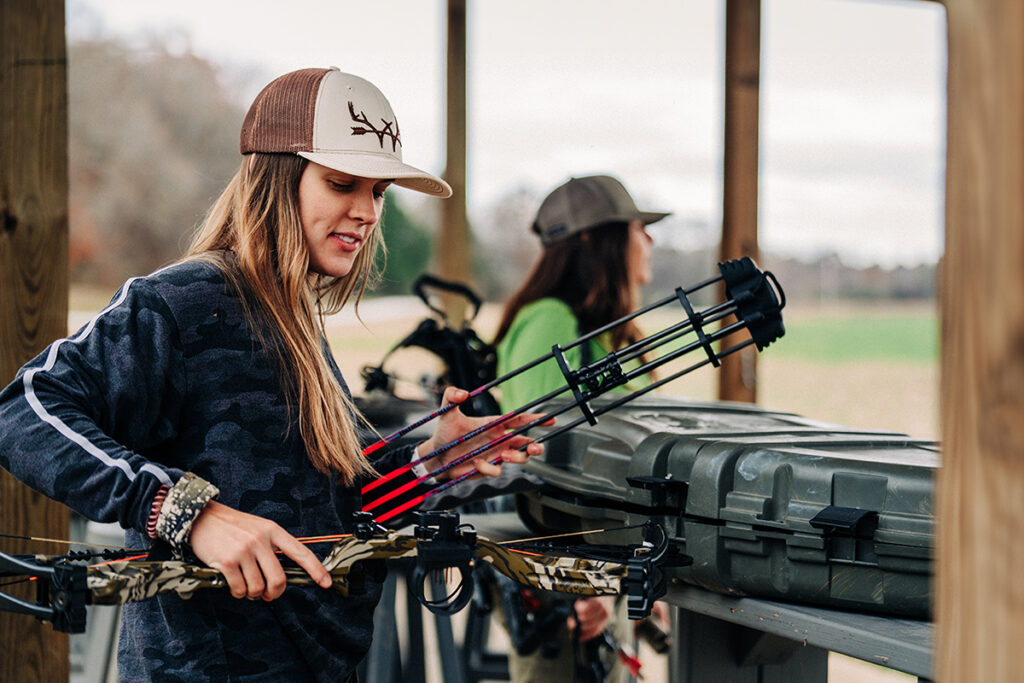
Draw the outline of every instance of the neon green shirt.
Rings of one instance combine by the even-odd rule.
[[[501,376],[550,352],[554,344],[564,345],[580,337],[577,319],[569,306],[557,298],[544,298],[524,306],[516,316],[506,335],[497,347],[497,374]],[[555,358],[551,359],[501,384],[499,401],[502,411],[509,412],[567,384]],[[607,355],[611,346],[611,334],[607,333],[589,341],[591,362]],[[566,351],[564,355],[571,369],[579,369],[582,357],[581,346],[576,346]],[[617,390],[634,390],[650,384],[650,380],[644,376],[635,379]],[[571,392],[567,390],[552,400],[564,401],[572,397]],[[639,364],[634,361],[626,364],[626,370]]]

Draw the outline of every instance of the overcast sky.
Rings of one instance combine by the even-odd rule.
[[[619,175],[646,208],[675,212],[658,230],[657,238],[688,244],[712,238],[721,224],[722,88],[724,1],[710,0],[469,0],[468,90],[469,150],[468,202],[471,214],[480,214],[517,187],[541,194],[571,175],[608,171]],[[942,4],[915,0],[762,0],[760,235],[763,249],[804,257],[835,251],[850,264],[912,265],[933,261],[942,253],[945,119],[946,25]],[[401,122],[406,161],[438,173],[444,168],[444,0],[288,0],[138,2],[134,0],[70,0],[68,7],[69,36],[115,35],[142,42],[155,35],[249,77],[240,95],[247,105],[260,87],[276,75],[301,67],[334,65],[375,82],[390,100]]]

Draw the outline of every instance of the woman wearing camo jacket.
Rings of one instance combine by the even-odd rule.
[[[446,198],[452,191],[442,179],[403,163],[400,129],[388,101],[372,83],[334,69],[302,69],[273,80],[255,99],[241,129],[241,167],[212,208],[183,260],[150,275],[129,280],[103,311],[73,336],[56,342],[24,367],[0,396],[0,465],[23,482],[96,521],[121,523],[130,547],[165,544],[179,553],[187,551],[224,574],[231,592],[208,591],[187,601],[169,594],[125,605],[118,654],[121,680],[174,680],[347,681],[369,646],[382,575],[366,567],[363,593],[346,597],[328,589],[332,580],[317,556],[295,538],[345,531],[344,503],[374,471],[388,471],[415,458],[412,446],[369,461],[362,456],[357,429],[360,419],[327,346],[321,321],[372,282],[384,193],[392,184]],[[454,410],[440,419],[435,435],[414,450],[422,454],[481,423]],[[320,587],[287,587],[277,550],[301,566]],[[516,463],[542,450],[520,436],[505,443],[500,456]],[[454,477],[476,466],[485,476],[499,473],[486,459],[467,462],[441,475]],[[441,457],[448,461],[485,439],[486,435]],[[449,388],[444,400],[459,403],[467,392]]]

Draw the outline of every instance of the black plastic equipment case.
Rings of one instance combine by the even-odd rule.
[[[692,566],[669,570],[672,577],[719,592],[919,617],[930,616],[934,535],[933,488],[940,456],[937,444],[896,433],[853,430],[744,404],[691,402],[679,399],[643,397],[601,417],[598,424],[572,430],[549,441],[544,458],[533,458],[527,469],[545,481],[541,490],[518,495],[517,508],[524,522],[539,534],[609,529],[586,540],[627,543],[635,531],[613,529],[653,518],[663,523],[673,539],[694,561]]]

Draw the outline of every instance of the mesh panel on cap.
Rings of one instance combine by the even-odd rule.
[[[327,73],[328,69],[303,69],[279,77],[266,86],[255,99],[246,116],[241,131],[240,148],[242,155],[253,152],[276,153],[293,153],[312,150],[313,125],[317,94],[321,81]]]

